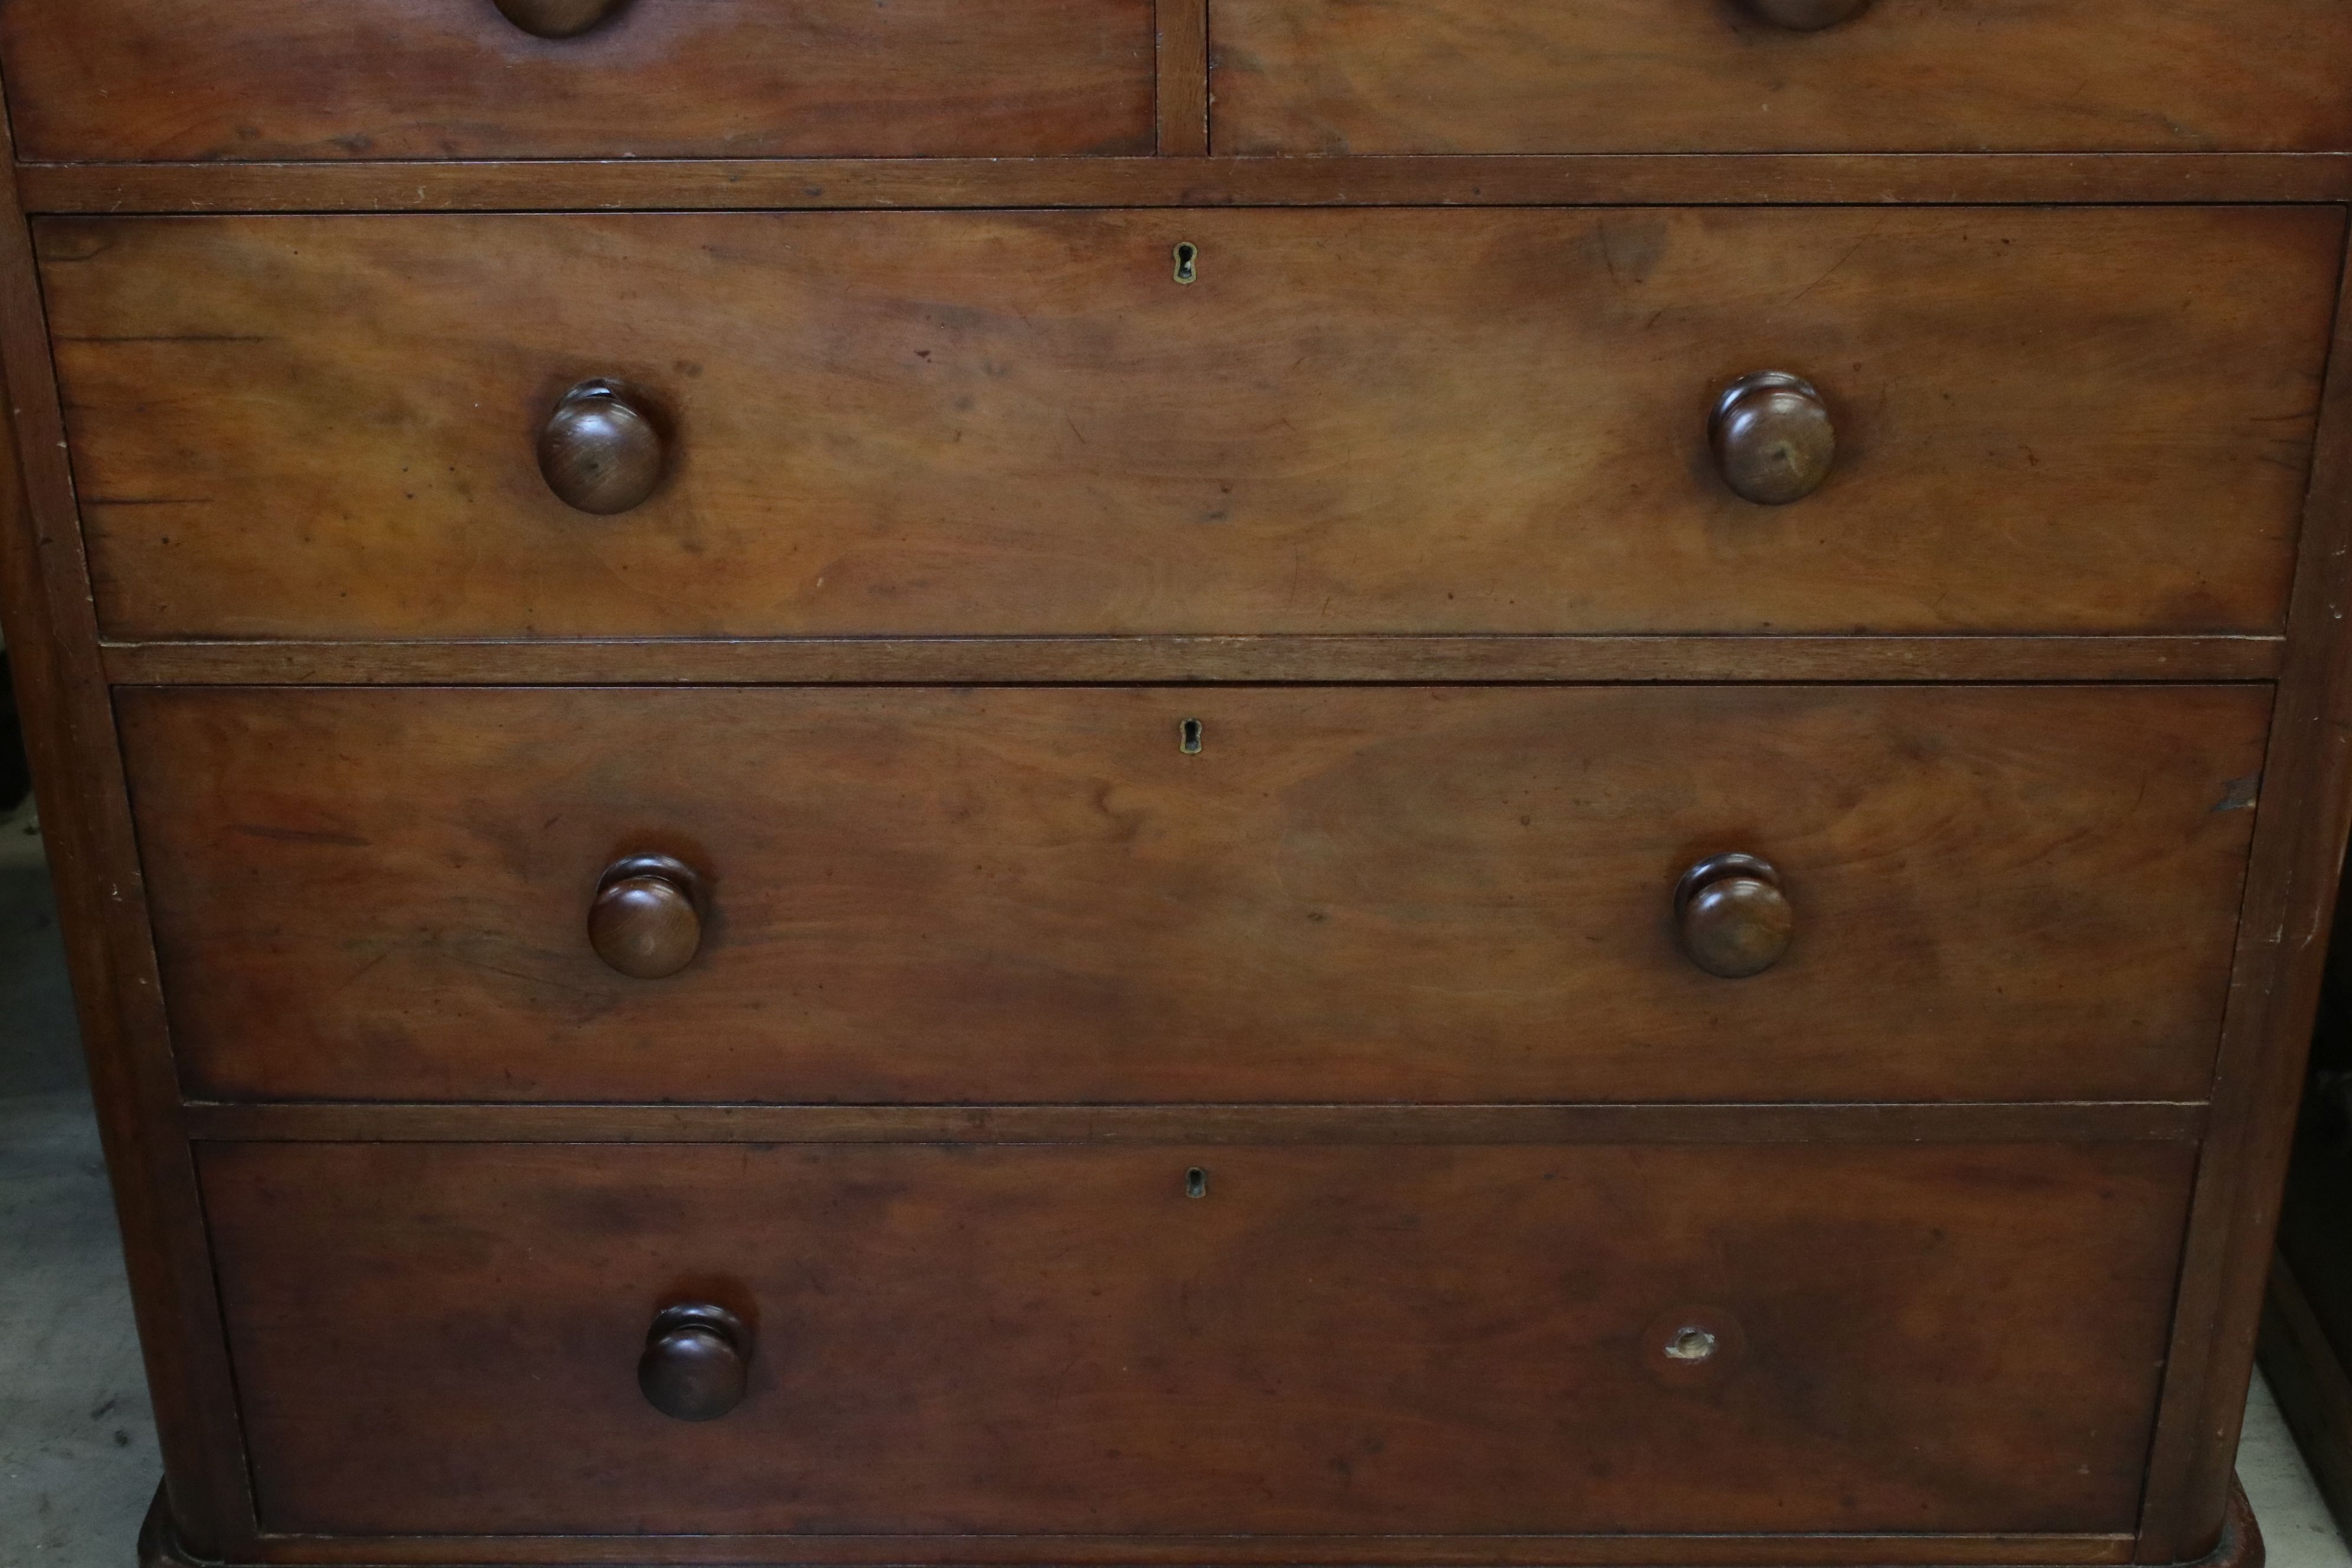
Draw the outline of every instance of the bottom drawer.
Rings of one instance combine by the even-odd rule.
[[[1610,1531],[2104,1531],[2134,1527],[2194,1152],[2175,1142],[2071,1145],[1397,1146],[255,1144],[206,1146],[202,1165],[264,1529],[318,1533],[1538,1533]],[[638,1363],[657,1310],[696,1301],[734,1312],[751,1350],[740,1404],[708,1422],[666,1417],[641,1393]]]

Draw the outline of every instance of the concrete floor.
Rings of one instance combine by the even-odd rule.
[[[108,1190],[79,1049],[37,824],[29,808],[0,822],[0,1568],[131,1568],[137,1529],[159,1476],[152,1415],[141,1369]],[[2264,1531],[2274,1568],[2352,1568],[2352,1555],[2326,1512],[2265,1388],[2255,1383],[2239,1468]]]

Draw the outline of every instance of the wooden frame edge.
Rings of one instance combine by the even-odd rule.
[[[2344,620],[2352,611],[2352,269],[2341,280],[2292,599],[2287,659],[2276,693],[2255,837],[2213,1089],[2211,1132],[2200,1168],[2142,1516],[2141,1562],[2179,1562],[2211,1545],[2226,1521],[2267,1275],[2352,808],[2352,640]]]
[[[182,1125],[178,1084],[164,1024],[110,698],[98,648],[96,622],[30,231],[12,181],[0,181],[0,377],[5,377],[11,440],[0,455],[0,614],[6,616],[21,712],[103,1148],[105,1152],[165,1472],[164,1503],[184,1538],[205,1549],[238,1547],[256,1533],[249,1479],[192,1152]]]

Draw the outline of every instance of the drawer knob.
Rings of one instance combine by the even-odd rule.
[[[1741,377],[1727,386],[1716,403],[1710,424],[1711,442],[1720,472],[1729,488],[1748,501],[1765,505],[1788,504],[1813,493],[1828,477],[1835,453],[1834,432],[1826,404],[1814,385],[1799,376],[1780,372],[1761,372]]]
[[[661,481],[666,464],[665,440],[646,408],[614,382],[599,379],[582,383],[566,393],[548,418],[539,439],[538,455],[543,477],[558,498],[577,510],[595,515],[613,515],[628,510],[645,501]]]
[[[752,1348],[752,1336],[740,1320],[722,1307],[696,1303],[667,1307],[655,1317],[638,1368],[639,1385],[648,1402],[664,1415],[684,1421],[708,1421],[728,1414],[743,1398]]]
[[[1686,952],[1698,968],[1722,978],[1746,978],[1770,968],[1787,952],[1793,932],[1793,911],[1780,888],[1780,874],[1768,862],[1754,856],[1735,853],[1710,857],[1689,868],[1679,880],[1673,898],[1675,918]]]
[[[525,32],[545,38],[565,38],[586,33],[619,11],[627,0],[495,0],[499,9],[509,22]]]
[[[707,910],[707,898],[700,877],[682,862],[664,855],[630,856],[609,868],[602,879],[587,921],[591,944],[603,961],[620,973],[641,979],[662,979],[681,971],[697,956]]]
[[[1750,7],[1760,18],[1789,30],[1811,31],[1830,27],[1853,16],[1864,9],[1870,0],[1747,0]]]

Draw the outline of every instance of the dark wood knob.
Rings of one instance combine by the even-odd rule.
[[[1717,400],[1710,424],[1711,442],[1721,474],[1731,489],[1751,502],[1767,505],[1788,504],[1811,494],[1828,477],[1835,454],[1834,432],[1826,404],[1814,385],[1799,376],[1780,372],[1761,372],[1741,377],[1730,384]]]
[[[620,10],[627,0],[495,0],[500,13],[517,27],[540,37],[567,38],[591,30]]]
[[[1750,9],[1764,20],[1787,29],[1807,31],[1823,29],[1855,16],[1866,6],[1870,0],[1746,0]]]
[[[734,1314],[716,1305],[691,1303],[667,1307],[655,1317],[638,1368],[639,1385],[648,1402],[664,1415],[684,1421],[708,1421],[728,1414],[743,1399],[753,1346],[751,1332]]]
[[[1793,911],[1781,889],[1780,873],[1769,862],[1750,855],[1734,853],[1711,857],[1692,867],[1679,880],[1674,895],[1675,914],[1685,951],[1696,966],[1709,973],[1725,978],[1746,978],[1768,970],[1787,952],[1793,932]]]
[[[609,868],[602,879],[588,918],[589,939],[596,953],[613,969],[637,979],[660,979],[680,972],[696,957],[708,906],[701,879],[689,867],[669,857],[650,855],[627,858]]]
[[[539,439],[538,454],[543,478],[558,498],[577,510],[597,515],[612,515],[628,510],[646,500],[661,481],[666,464],[665,440],[647,407],[615,383],[599,379],[582,383],[566,393],[548,418]]]

